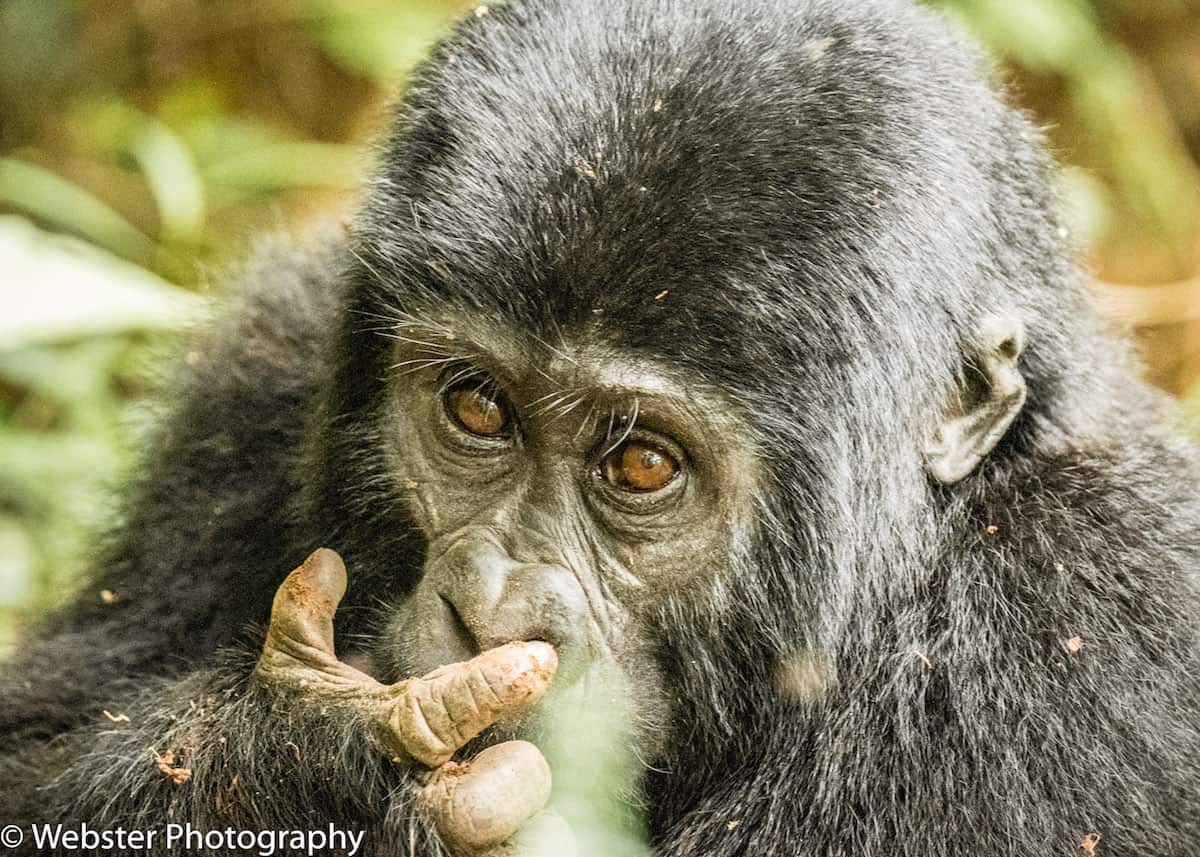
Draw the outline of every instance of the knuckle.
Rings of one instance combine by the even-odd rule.
[[[457,734],[446,735],[449,717],[430,718],[427,709],[435,703],[430,698],[425,686],[414,682],[407,687],[407,692],[401,695],[392,709],[391,722],[393,732],[407,754],[420,763],[432,768],[441,765],[450,759],[459,746]]]

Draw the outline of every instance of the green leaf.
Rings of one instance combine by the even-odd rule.
[[[205,195],[200,175],[190,151],[165,123],[146,118],[131,141],[131,149],[143,171],[157,204],[164,240],[197,243],[201,238],[206,217]]]
[[[447,28],[456,13],[474,4],[461,0],[418,3],[396,3],[391,0],[371,0],[350,4],[335,0],[308,0],[308,5],[317,20],[315,36],[328,56],[349,71],[366,76],[390,86],[422,58],[441,32]]]
[[[25,607],[33,602],[37,593],[36,552],[28,532],[18,519],[0,515],[0,607]]]
[[[1073,242],[1082,248],[1091,249],[1096,247],[1112,225],[1112,216],[1110,195],[1104,183],[1092,172],[1076,167],[1065,167],[1058,174],[1059,194],[1064,221],[1071,233]]]
[[[49,170],[11,158],[0,158],[0,201],[24,211],[57,228],[80,235],[127,258],[138,260],[150,259],[154,246],[147,237],[118,213],[92,194]]]
[[[350,145],[309,142],[289,142],[266,145],[250,151],[238,153],[209,164],[204,170],[204,177],[207,181],[244,190],[266,192],[305,187],[326,187],[338,189],[352,189],[359,174],[360,151]]]
[[[0,305],[6,309],[0,316],[0,345],[5,348],[127,330],[161,328],[181,325],[199,316],[205,304],[201,298],[169,284],[149,272],[81,242],[41,231],[20,217],[0,217]]]
[[[941,5],[955,14],[986,43],[1008,55],[1027,68],[1037,71],[1063,71],[1073,65],[1079,58],[1104,42],[1090,7],[1076,0],[946,0]]]

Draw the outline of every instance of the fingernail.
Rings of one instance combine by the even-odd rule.
[[[558,663],[558,656],[553,646],[546,642],[534,640],[518,642],[514,645],[520,646],[524,653],[532,658],[540,670],[552,673],[556,670]]]
[[[305,567],[311,567],[340,559],[339,555],[334,551],[325,547],[319,547],[310,554],[303,563]]]

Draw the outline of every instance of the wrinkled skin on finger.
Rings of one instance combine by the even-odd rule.
[[[390,687],[388,726],[383,735],[386,748],[431,768],[447,763],[462,746],[492,724],[513,718],[526,710],[544,695],[558,662],[553,648],[544,643],[512,643],[487,651],[468,661],[443,667],[421,678],[402,681]]]
[[[325,705],[342,706],[366,723],[370,739],[391,761],[416,768],[424,783],[418,795],[418,808],[427,815],[452,853],[475,857],[574,853],[569,831],[558,817],[544,811],[552,788],[549,768],[540,750],[525,741],[509,741],[485,749],[469,762],[453,762],[454,753],[490,726],[520,716],[543,697],[558,665],[554,648],[543,642],[513,642],[487,651],[468,661],[443,666],[424,676],[386,685],[336,658],[332,620],[346,588],[346,570],[340,557],[329,549],[319,549],[287,577],[274,596],[270,625],[252,680],[278,693]]]

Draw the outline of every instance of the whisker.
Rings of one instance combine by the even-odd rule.
[[[621,445],[630,435],[635,425],[639,412],[639,402],[637,398],[634,399],[632,414],[622,418],[625,424],[624,430],[618,438],[602,453],[601,458],[605,458]],[[611,435],[612,423],[610,419],[610,433]]]
[[[448,351],[448,346],[444,343],[428,339],[417,339],[397,333],[391,329],[381,329],[373,332],[375,332],[387,339],[414,345],[427,350],[435,350],[442,353]]]
[[[571,393],[561,393],[554,400],[549,402],[542,407],[531,413],[531,418],[539,418],[553,410],[571,397]]]
[[[347,246],[350,252],[377,281],[384,282],[384,279],[377,269],[372,265],[352,246]]]
[[[533,339],[556,355],[560,357],[573,365],[578,365],[576,360],[564,351],[557,348],[537,335],[533,335]]]
[[[593,403],[590,407],[588,414],[582,422],[579,429],[574,436],[574,440],[578,441],[583,434],[588,431],[590,426],[594,423],[598,416],[598,407]]]
[[[586,395],[581,395],[564,407],[559,409],[552,419],[552,421],[565,418],[569,415],[586,400]]]
[[[410,367],[399,373],[402,376],[413,374],[427,368],[431,368],[436,366],[461,362],[461,358],[456,356],[440,358],[420,358],[398,362],[389,366],[387,371],[393,371],[405,367]]]
[[[466,365],[461,369],[446,378],[440,386],[438,391],[438,395],[443,395],[451,387],[460,381],[478,374],[478,370],[474,366]]]
[[[560,395],[560,391],[556,390],[532,400],[527,403],[526,407],[531,408],[547,400]]]

